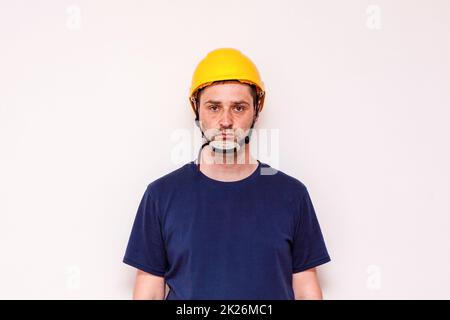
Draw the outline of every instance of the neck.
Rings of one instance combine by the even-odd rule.
[[[200,166],[200,171],[218,180],[227,181],[232,181],[244,178],[249,175],[254,171],[258,164],[257,160],[250,155],[250,144],[245,144],[238,152],[228,153],[215,153],[209,145],[205,146],[201,152],[199,160]]]

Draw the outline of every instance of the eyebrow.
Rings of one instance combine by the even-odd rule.
[[[247,101],[243,100],[240,100],[236,101],[231,101],[231,104],[235,105],[236,104],[245,104],[249,105],[249,103]],[[220,104],[223,102],[219,101],[212,100],[208,100],[204,102],[206,103],[204,104],[209,103],[216,104]]]

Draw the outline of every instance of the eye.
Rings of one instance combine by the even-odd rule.
[[[235,110],[239,112],[241,112],[245,110],[245,107],[241,105],[237,105],[236,107],[235,105]]]
[[[217,111],[218,107],[217,105],[211,105],[207,108],[209,108],[209,110],[213,111]]]

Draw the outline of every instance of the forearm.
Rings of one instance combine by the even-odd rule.
[[[323,298],[322,291],[319,286],[314,286],[312,287],[302,288],[298,290],[295,291],[295,300],[322,300]]]
[[[313,268],[308,270],[294,274],[293,275],[293,287],[295,298],[295,300],[323,300],[322,292],[316,272],[315,268]]]
[[[133,295],[133,300],[165,300],[165,282],[163,277],[156,276],[140,271],[138,271],[134,288]]]
[[[133,300],[164,300],[165,296],[165,292],[155,291],[149,290],[146,288],[141,288],[137,286],[136,286],[133,293]]]

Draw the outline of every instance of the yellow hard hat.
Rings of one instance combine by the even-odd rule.
[[[254,63],[246,56],[238,50],[231,48],[220,48],[209,52],[205,58],[198,64],[194,72],[189,93],[189,99],[194,112],[196,112],[195,101],[197,91],[207,86],[216,81],[227,80],[237,80],[243,83],[251,84],[256,86],[259,102],[259,111],[263,109],[265,93],[263,81],[261,80],[259,72]]]

